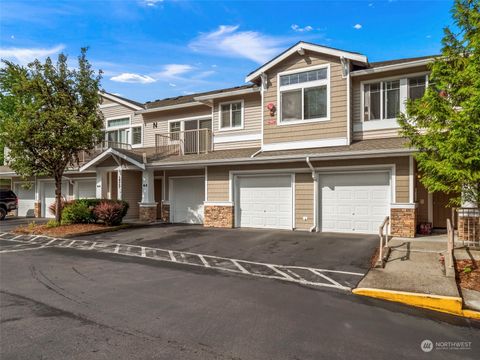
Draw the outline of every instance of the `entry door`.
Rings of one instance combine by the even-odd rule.
[[[389,216],[390,210],[390,177],[388,172],[374,172],[370,173],[353,173],[331,174],[319,175],[320,197],[319,202],[321,231],[326,232],[367,233],[373,234],[378,232],[378,228],[381,224],[386,216]]]
[[[171,222],[178,223],[199,224],[203,224],[204,216],[204,207],[203,203],[205,199],[205,181],[204,177],[187,177],[183,178],[171,178],[171,205],[173,209]]]
[[[292,187],[290,175],[279,175],[277,176],[262,176],[244,177],[240,176],[236,178],[236,199],[235,203],[238,204],[236,211],[236,218],[235,222],[238,227],[266,228],[283,229],[292,229]]]
[[[450,195],[446,194],[442,192],[434,192],[433,195],[433,227],[438,228],[446,228],[446,222],[449,217],[451,220],[452,208],[447,206],[450,200]]]
[[[155,201],[158,202],[157,207],[157,219],[161,219],[161,209],[162,189],[162,179],[158,178],[159,179],[154,179],[154,191]]]

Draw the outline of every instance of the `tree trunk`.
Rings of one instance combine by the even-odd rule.
[[[62,176],[60,175],[55,175],[55,219],[58,223],[61,221],[62,203],[62,196],[61,192],[62,182]]]

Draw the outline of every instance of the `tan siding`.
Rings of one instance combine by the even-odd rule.
[[[295,176],[295,228],[301,230],[309,230],[313,226],[314,216],[314,188],[314,184],[311,173],[296,173]],[[307,217],[306,221],[303,220],[303,217]]]
[[[269,170],[284,169],[288,170],[293,168],[298,169],[308,169],[307,164],[303,162],[299,163],[293,163],[278,165],[280,164],[267,164],[249,165],[227,166],[222,166],[208,167],[208,182],[207,187],[208,197],[208,201],[229,201],[229,171],[252,170]]]
[[[260,140],[252,140],[250,141],[244,141],[228,142],[224,143],[216,144],[214,150],[223,150],[233,149],[254,148],[258,148],[262,145]]]
[[[267,104],[271,102],[275,104],[278,108],[280,104],[279,99],[277,99],[277,74],[284,71],[300,69],[308,70],[308,67],[323,64],[330,64],[330,120],[322,122],[314,122],[306,124],[297,124],[285,125],[269,124],[269,120],[276,119],[278,124],[279,108],[273,118],[269,113],[265,111],[264,124],[264,143],[270,143],[322,139],[331,138],[346,137],[347,133],[347,81],[342,77],[340,60],[338,58],[307,52],[305,56],[294,54],[275,67],[268,71],[268,88],[265,94],[264,103]]]
[[[355,140],[379,139],[380,139],[396,137],[400,137],[398,129],[383,129],[381,130],[375,130],[363,131],[358,131],[354,133],[353,138]]]
[[[139,212],[139,207],[138,203],[141,202],[142,184],[141,175],[141,171],[133,171],[130,170],[126,171],[122,171],[122,200],[123,200],[129,203],[129,209],[126,218],[138,218]]]
[[[160,133],[166,133],[169,131],[168,126],[168,121],[173,120],[187,118],[204,117],[209,116],[211,118],[212,110],[209,106],[203,105],[190,107],[180,109],[155,113],[149,113],[143,114],[143,119],[145,124],[144,129],[144,147],[155,147],[155,134]],[[153,127],[156,122],[157,128]]]

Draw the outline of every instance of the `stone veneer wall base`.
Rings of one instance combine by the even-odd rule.
[[[391,211],[391,232],[390,230],[392,236],[407,237],[412,238],[416,236],[417,220],[416,214],[417,210],[416,208],[392,208]]]
[[[230,228],[234,228],[234,206],[212,205],[204,205],[204,226],[207,227]]]

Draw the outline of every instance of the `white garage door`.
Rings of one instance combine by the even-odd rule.
[[[390,211],[390,177],[388,172],[373,172],[371,173],[361,173],[339,174],[324,175],[320,174],[319,178],[320,194],[320,217],[321,231],[325,232],[368,233],[372,234],[378,232],[378,228]]]
[[[171,221],[175,223],[203,224],[204,216],[204,207],[203,203],[205,199],[205,186],[204,177],[187,177],[185,178],[171,178],[171,198],[172,216]]]
[[[78,198],[81,199],[87,199],[96,198],[96,180],[79,180],[77,181],[78,187]]]
[[[19,216],[34,217],[35,191],[33,183],[16,183],[14,186],[14,191],[18,198],[18,206],[17,215]]]
[[[53,218],[54,216],[49,209],[49,206],[54,203],[55,203],[55,183],[53,182],[45,182],[43,185],[43,194],[44,200],[42,206],[42,210],[43,216],[49,218]],[[65,200],[67,197],[67,191],[68,185],[65,181],[62,184],[62,196]]]
[[[287,229],[292,229],[292,188],[290,175],[281,175],[277,176],[245,177],[240,176],[236,178],[236,199],[235,203],[238,204],[236,211],[236,226],[241,227]]]

